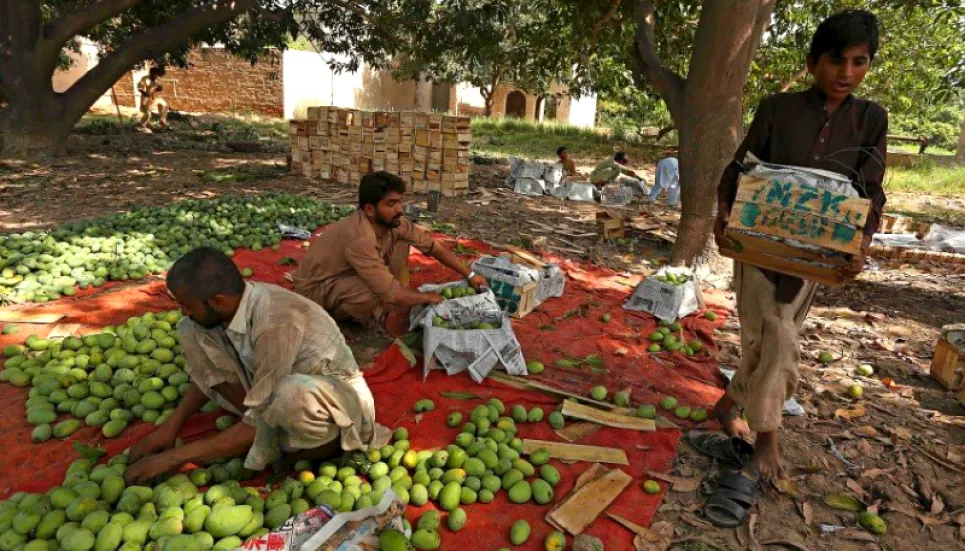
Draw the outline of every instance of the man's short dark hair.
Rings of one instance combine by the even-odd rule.
[[[162,66],[155,66],[150,69],[149,74],[153,76],[165,76],[166,72],[166,69]]]
[[[406,188],[404,181],[398,176],[386,171],[379,171],[367,174],[361,178],[359,189],[359,208],[361,209],[370,204],[375,206],[391,192],[395,192],[401,194],[405,194]]]
[[[829,53],[835,57],[840,56],[845,49],[856,46],[867,45],[871,61],[874,59],[879,45],[879,23],[877,17],[871,12],[864,10],[846,10],[829,17],[820,23],[812,39],[810,50],[808,56],[815,64],[824,53]]]
[[[180,257],[168,271],[166,281],[168,289],[198,300],[207,300],[218,294],[235,296],[243,294],[245,287],[244,279],[235,263],[222,251],[210,246],[203,246],[192,250]]]
[[[614,160],[618,162],[627,162],[628,160],[627,155],[625,152],[622,151],[618,152],[614,155]]]
[[[557,156],[559,156],[564,152],[568,151],[568,149],[564,146],[560,146],[556,151]]]

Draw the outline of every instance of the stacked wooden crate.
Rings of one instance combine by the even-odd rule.
[[[471,133],[469,118],[410,112],[371,112],[329,107],[310,107],[307,112],[307,119],[291,121],[292,172],[314,178],[334,180],[346,184],[358,185],[361,176],[369,172],[383,170],[399,175],[414,193],[439,191],[446,196],[455,196],[468,191],[469,178]]]

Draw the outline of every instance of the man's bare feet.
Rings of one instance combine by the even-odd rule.
[[[781,458],[779,446],[779,433],[776,431],[759,433],[755,446],[755,452],[752,460],[751,465],[760,475],[761,480],[777,481],[787,477],[781,465]]]
[[[715,405],[713,411],[715,417],[721,424],[725,432],[729,435],[739,437],[749,441],[751,436],[751,431],[747,423],[740,417],[736,403],[725,393]]]

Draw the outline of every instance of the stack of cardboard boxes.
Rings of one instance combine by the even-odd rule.
[[[468,191],[469,178],[471,133],[469,118],[412,112],[371,112],[322,106],[308,108],[306,120],[291,120],[292,172],[314,178],[333,180],[343,184],[358,185],[362,176],[369,172],[383,170],[399,175],[413,193],[439,191],[446,196],[460,195]]]

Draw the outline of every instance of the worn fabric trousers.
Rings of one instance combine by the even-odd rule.
[[[742,360],[725,393],[742,407],[751,430],[758,432],[775,431],[781,424],[784,402],[793,396],[798,384],[800,359],[799,333],[813,300],[818,284],[806,280],[803,287],[791,303],[782,305],[775,298],[775,286],[758,268],[735,261],[734,280],[741,331]]]
[[[361,276],[351,275],[328,282],[322,282],[304,296],[324,307],[329,314],[337,321],[354,321],[367,326],[380,324],[386,315],[386,306]],[[408,260],[410,249],[409,243],[399,240],[389,253],[388,270],[404,287],[409,285],[409,271]]]
[[[260,470],[280,457],[281,452],[317,448],[339,439],[343,450],[366,450],[373,446],[379,447],[387,443],[391,435],[388,429],[376,423],[374,398],[361,373],[347,380],[326,375],[290,374],[279,377],[267,407],[257,413],[240,411],[213,388],[221,383],[246,385],[242,378],[248,376],[223,328],[206,329],[186,318],[180,325],[180,340],[187,362],[186,368],[193,383],[208,397],[228,411],[243,417],[245,423],[256,427],[256,436],[245,463],[248,468]]]
[[[667,204],[671,206],[677,205],[679,201],[680,190],[679,181],[679,167],[677,159],[673,157],[667,157],[658,162],[656,169],[654,184],[649,196],[649,203],[655,203],[663,189],[668,191]]]

